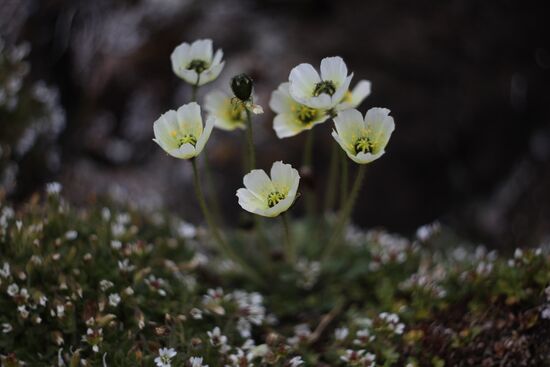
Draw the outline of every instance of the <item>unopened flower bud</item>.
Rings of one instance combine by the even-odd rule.
[[[242,101],[248,101],[251,97],[253,86],[253,81],[251,77],[243,73],[235,76],[231,80],[231,88],[235,96]]]

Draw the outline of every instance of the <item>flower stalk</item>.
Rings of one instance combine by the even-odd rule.
[[[296,257],[294,244],[292,240],[289,223],[288,222],[288,217],[286,213],[287,212],[283,213],[282,213],[281,217],[284,229],[285,235],[285,255],[287,262],[291,265],[295,263]]]
[[[322,261],[324,262],[328,260],[341,237],[351,215],[359,192],[363,182],[366,170],[366,165],[360,165],[350,193],[340,213],[336,223],[335,228],[322,256]]]
[[[191,159],[194,176],[194,183],[196,195],[203,214],[212,234],[218,245],[220,251],[231,260],[240,265],[245,272],[255,281],[259,283],[263,283],[261,279],[258,275],[241,257],[237,255],[225,240],[219,230],[214,219],[209,210],[201,187],[199,172],[197,166],[196,159]]]
[[[246,131],[248,151],[248,165],[249,170],[250,170],[254,169],[256,165],[255,152],[253,137],[252,122],[252,118],[250,109],[246,109],[246,122],[247,126]]]

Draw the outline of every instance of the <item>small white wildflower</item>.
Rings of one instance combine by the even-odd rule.
[[[2,323],[2,332],[5,334],[10,333],[13,329],[12,325],[8,323]]]
[[[104,292],[114,286],[114,285],[111,281],[103,279],[103,280],[100,281],[99,286],[100,284],[100,289]]]
[[[353,350],[349,349],[347,350],[346,350],[344,355],[340,357],[341,360],[350,364],[354,364],[359,362],[365,353],[365,350]]]
[[[133,295],[134,293],[134,292],[133,288],[129,286],[130,287],[128,287],[124,289],[124,293],[129,296]]]
[[[101,211],[101,216],[104,221],[109,221],[111,217],[111,212],[109,208],[105,207],[103,207]]]
[[[109,296],[109,304],[114,307],[117,307],[121,300],[121,298],[119,294],[118,293],[114,293],[110,295]]]
[[[121,272],[126,273],[132,272],[135,268],[135,266],[130,264],[129,259],[123,259],[121,262],[119,259],[118,264],[118,266],[121,271]]]
[[[296,367],[301,366],[304,362],[301,356],[295,356],[288,362],[288,366],[291,367]]]
[[[547,305],[541,312],[541,317],[544,319],[550,319],[550,306]]]
[[[74,230],[70,230],[65,233],[65,238],[68,240],[75,240],[78,236],[78,232]]]
[[[22,227],[23,224],[21,220],[17,220],[16,223],[16,227],[18,231],[21,231]]]
[[[13,283],[9,285],[7,289],[7,294],[12,297],[13,297],[19,293],[19,286],[15,283]]]
[[[65,309],[64,305],[60,304],[56,306],[56,313],[58,318],[60,318],[64,317],[65,313]]]
[[[170,57],[173,72],[179,77],[190,84],[200,86],[212,81],[218,77],[226,62],[222,61],[223,51],[219,48],[214,54],[212,39],[199,39],[190,44],[185,42],[175,48]]]
[[[154,359],[155,364],[156,363],[157,367],[171,367],[171,361],[177,354],[177,352],[172,348],[162,348],[157,352],[159,352],[159,356]]]
[[[29,313],[29,311],[27,310],[25,305],[19,305],[17,309],[23,319],[26,319],[28,317]]]
[[[198,320],[198,319],[202,319],[202,312],[201,310],[197,308],[194,308],[190,310],[190,314],[194,320],[195,319]]]
[[[111,240],[111,244],[110,244],[112,249],[117,250],[118,250],[122,247],[122,243],[120,241],[116,240]]]
[[[10,264],[6,262],[5,261],[2,268],[0,268],[0,277],[4,278],[8,278],[11,274],[10,268]]]
[[[190,357],[189,360],[191,367],[210,367],[207,365],[203,365],[203,358],[201,357]]]
[[[62,189],[62,185],[60,183],[56,182],[46,183],[46,190],[47,194],[51,196],[55,196],[59,195]]]
[[[254,357],[252,353],[245,353],[242,349],[238,348],[237,347],[236,353],[229,355],[229,359],[234,367],[245,367],[252,366],[252,365],[251,361]]]
[[[349,330],[347,327],[343,327],[341,328],[337,328],[334,333],[335,335],[335,339],[339,341],[344,341],[342,340],[346,339],[349,334]]]
[[[184,239],[190,239],[195,237],[197,233],[197,228],[193,225],[190,223],[184,221],[183,220],[177,230],[180,237]]]
[[[517,259],[521,259],[523,256],[523,252],[520,248],[516,248],[516,250],[514,252],[514,258]]]
[[[219,347],[225,345],[227,342],[227,338],[226,336],[221,334],[221,331],[219,327],[215,327],[212,331],[208,331],[207,334],[210,340],[211,345],[215,347]]]

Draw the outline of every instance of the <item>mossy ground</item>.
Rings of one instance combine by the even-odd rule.
[[[217,256],[207,230],[191,226],[168,214],[143,212],[94,203],[85,208],[73,208],[55,193],[35,196],[15,210],[3,203],[0,209],[0,353],[3,365],[58,366],[68,365],[153,366],[160,347],[174,348],[177,354],[170,363],[174,366],[191,366],[190,357],[201,357],[208,366],[299,366],[544,366],[550,363],[550,308],[550,295],[546,290],[550,281],[550,260],[544,250],[522,250],[507,258],[484,249],[465,246],[447,229],[436,226],[424,228],[419,238],[409,239],[379,230],[364,232],[351,228],[329,261],[323,264],[317,261],[331,220],[324,224],[293,220],[292,231],[301,256],[295,266],[287,265],[281,253],[282,234],[277,222],[264,222],[263,235],[257,236],[253,230],[233,230],[227,237],[262,276],[262,283],[252,282],[232,263]]]

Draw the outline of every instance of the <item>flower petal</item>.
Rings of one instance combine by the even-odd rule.
[[[223,57],[223,51],[222,49],[218,49],[216,52],[212,61],[212,65],[216,65],[220,63]]]
[[[333,57],[327,57],[322,59],[320,68],[321,72],[321,76],[323,80],[328,81],[333,81],[336,85],[340,85],[346,80],[348,70],[346,65],[342,58],[338,56]]]
[[[200,106],[195,102],[191,102],[180,107],[177,112],[177,118],[178,122],[179,130],[183,135],[192,134],[197,140],[200,137],[203,129],[202,123],[202,119],[200,111]]]
[[[191,60],[202,60],[211,63],[212,59],[213,50],[212,41],[211,39],[200,39],[202,40],[197,40],[192,43],[190,52]]]
[[[255,195],[261,201],[267,203],[267,198],[270,193],[274,191],[274,187],[270,179],[265,171],[258,169],[254,169],[249,173],[244,176],[243,181],[245,187]]]
[[[187,143],[182,145],[181,146],[181,147],[171,150],[172,151],[167,151],[170,155],[176,158],[183,159],[189,159],[194,157],[198,154],[195,148],[192,144]]]
[[[223,69],[225,64],[225,61],[221,62],[221,63],[213,65],[208,69],[201,73],[198,86],[201,86],[214,80],[217,78]]]
[[[238,202],[241,207],[245,210],[252,213],[256,213],[257,210],[266,207],[266,203],[261,201],[250,191],[244,188],[241,188],[237,190],[236,196],[238,197]]]
[[[317,71],[314,69],[312,65],[306,63],[302,63],[292,69],[289,75],[290,88],[289,89],[290,93],[294,98],[298,100],[301,98],[308,98],[312,96],[316,85],[321,79]]]
[[[176,47],[173,51],[170,57],[173,71],[178,74],[179,69],[184,69],[189,63],[191,61],[190,56],[190,52],[191,46],[187,43],[184,42]]]
[[[289,82],[284,82],[279,85],[278,89],[272,92],[269,104],[270,107],[274,112],[279,113],[291,112],[293,103],[295,103],[292,98],[289,91]]]
[[[363,117],[359,111],[355,109],[349,109],[344,111],[339,112],[337,116],[334,119],[335,126],[338,134],[341,139],[348,147],[353,145],[358,138],[362,136],[365,131],[365,124],[363,120]]]
[[[200,154],[209,138],[216,120],[216,118],[212,116],[211,116],[207,118],[207,119],[205,127],[198,139],[196,145],[197,154]]]
[[[291,164],[286,164],[281,161],[278,161],[273,163],[270,174],[271,176],[271,180],[276,190],[287,195],[293,190],[294,190],[294,194],[300,179],[299,172],[290,165]]]
[[[389,116],[390,110],[385,108],[372,108],[367,111],[365,118],[365,122],[372,132],[372,139],[376,145],[379,149],[383,150],[387,144],[395,127],[395,125],[393,117]]]

